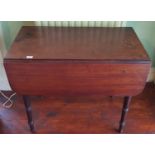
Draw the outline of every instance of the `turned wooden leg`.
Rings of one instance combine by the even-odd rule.
[[[126,96],[125,98],[124,96],[124,100],[122,112],[120,122],[119,128],[119,132],[122,133],[125,125],[125,119],[129,108],[130,100],[131,102],[131,97],[130,96]]]
[[[24,103],[26,111],[28,122],[29,126],[31,131],[34,132],[34,125],[32,117],[31,104],[29,96],[23,96]]]

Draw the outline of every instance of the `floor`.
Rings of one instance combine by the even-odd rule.
[[[36,133],[57,133],[61,134],[66,133],[85,133],[110,134],[117,133],[121,111],[123,99],[122,97],[104,97],[100,96],[82,97],[73,97],[67,98],[63,97],[41,96],[37,96],[35,97],[31,97],[34,122],[35,122]],[[125,130],[124,128],[124,133],[155,133],[155,85],[152,83],[147,83],[143,93],[133,98],[130,105],[130,109],[127,116]],[[16,96],[15,102],[12,108],[8,109],[2,107],[2,104],[0,106],[0,133],[7,133],[5,134],[14,133],[31,133],[28,126],[23,103],[21,96]],[[2,102],[3,98],[1,96],[0,101]]]

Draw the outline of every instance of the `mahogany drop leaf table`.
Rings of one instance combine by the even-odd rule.
[[[34,131],[34,127],[29,96],[34,95],[46,95],[50,94],[55,96],[66,96],[95,95],[118,96],[124,97],[124,102],[121,117],[119,128],[119,132],[123,132],[125,123],[125,119],[128,109],[131,97],[137,95],[143,90],[150,67],[150,61],[143,47],[132,28],[128,27],[115,28],[83,27],[40,27],[26,26],[21,29],[4,59],[4,64],[10,85],[12,89],[19,94],[23,95],[23,98],[26,110],[28,121],[31,131]]]

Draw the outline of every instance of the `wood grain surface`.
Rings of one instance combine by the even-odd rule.
[[[87,62],[83,63],[77,62],[78,63],[71,62],[71,63],[63,61],[56,62],[50,61],[27,61],[23,62],[23,60],[17,60],[13,61],[11,60],[9,61],[5,61],[5,66],[10,83],[13,90],[20,94],[29,95],[36,95],[49,94],[62,96],[69,95],[67,96],[88,95],[99,94],[111,96],[125,96],[129,95],[131,96],[136,95],[142,91],[144,87],[150,65],[149,63],[144,64],[140,64],[134,63],[130,64],[120,63],[99,63]]]
[[[128,27],[124,28],[80,28],[42,27],[27,27],[22,28],[5,58],[4,64],[9,81],[12,89],[17,92],[24,95],[39,95],[43,94],[64,95],[87,95],[98,94],[116,96],[131,96],[136,95],[143,90],[150,66],[150,61],[144,49],[133,30],[134,29]]]
[[[99,96],[95,96],[61,97],[55,97],[51,96],[35,96],[31,97],[34,122],[36,130],[36,133],[41,134],[118,134],[119,120],[121,115],[121,111],[122,107],[123,97],[112,97],[114,98]],[[124,129],[124,134],[155,134],[155,85],[152,83],[147,83],[145,88],[143,92],[137,96],[133,97],[131,101],[130,110],[128,113],[126,120],[126,126]],[[23,103],[22,96],[18,95],[15,100],[12,108],[10,109],[3,108],[1,105],[0,110],[0,133],[9,134],[22,134],[31,133],[28,126],[26,114]],[[2,97],[0,97],[0,102],[4,101]]]
[[[90,59],[97,60],[140,60],[140,61],[144,60],[148,61],[148,57],[142,45],[131,27],[117,27],[113,28],[109,27],[95,27],[97,28],[84,27],[80,28],[76,27],[38,27],[24,26],[21,30],[17,36],[8,53],[6,56],[6,59],[26,59],[26,56],[33,56],[33,59],[65,59],[92,60]]]

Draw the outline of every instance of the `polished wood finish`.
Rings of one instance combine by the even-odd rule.
[[[47,95],[51,94],[54,96],[65,96],[96,95],[121,96],[134,96],[138,94],[143,90],[150,66],[150,61],[143,47],[137,37],[132,28],[67,28],[31,27],[23,27],[19,33],[12,46],[6,56],[4,62],[5,67],[10,84],[13,90],[22,95]]]
[[[131,100],[131,97],[130,96],[126,96],[125,98],[124,96],[124,102],[122,110],[122,113],[120,121],[119,132],[122,133],[125,125],[125,120],[127,113],[129,109],[129,104]]]
[[[34,127],[34,125],[32,117],[32,113],[30,100],[29,96],[23,96],[23,99],[25,107],[28,120],[28,123],[30,127],[30,130],[33,132],[35,132]]]
[[[28,95],[40,95],[44,94],[63,95],[86,95],[99,94],[115,96],[131,96],[136,95],[143,90],[150,66],[150,61],[144,49],[135,34],[132,28],[68,28],[37,27],[23,27],[19,33],[12,46],[5,58],[4,63],[10,84],[13,90],[21,94]],[[26,56],[33,56],[33,59],[27,59]]]
[[[52,61],[43,61],[36,60],[34,61],[10,60],[5,61],[5,66],[10,83],[13,90],[20,94],[31,95],[43,95],[50,94],[62,96],[70,95],[69,96],[75,95],[73,96],[80,95],[88,95],[99,94],[111,96],[128,96],[126,95],[133,96],[139,94],[143,90],[147,76],[150,64],[146,63],[141,64],[135,63],[130,64],[126,63],[112,63],[86,62],[58,61],[60,62]]]
[[[123,97],[113,97],[113,100],[109,97],[97,96],[89,96],[67,97],[55,97],[51,96],[34,96],[30,97],[32,102],[33,116],[35,123],[36,133],[41,134],[74,134],[118,134],[118,124],[120,117],[122,107]],[[132,98],[130,105],[130,109],[126,118],[126,126],[123,132],[125,134],[155,134],[155,87],[153,83],[147,83],[142,93]],[[0,109],[0,133],[9,134],[18,134],[31,133],[28,127],[27,122],[27,118],[24,111],[22,96],[17,95],[12,108],[8,109],[1,106]],[[0,96],[0,102],[4,101],[2,96]]]
[[[85,27],[43,27],[24,26],[21,30],[15,40],[9,52],[6,56],[7,59],[26,59],[26,56],[33,56],[33,59],[38,59],[63,60],[61,59],[70,60],[105,60],[118,60],[125,60],[132,61],[141,60],[148,61],[148,57],[144,49],[133,30],[131,27],[123,27],[103,28],[95,27],[97,28]]]

